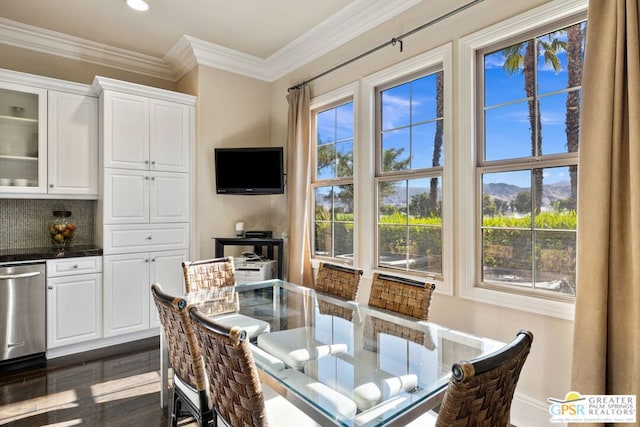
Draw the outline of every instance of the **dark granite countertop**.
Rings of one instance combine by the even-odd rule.
[[[4,249],[0,250],[0,262],[28,261],[33,260],[77,257],[96,256],[101,256],[103,252],[102,248],[94,245],[81,245],[73,246],[60,249],[48,247],[13,249]]]

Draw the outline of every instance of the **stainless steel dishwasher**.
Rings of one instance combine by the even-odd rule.
[[[45,288],[46,283],[44,262],[15,262],[15,263],[0,263],[0,362],[43,354],[46,349],[46,326],[45,313],[46,309]]]

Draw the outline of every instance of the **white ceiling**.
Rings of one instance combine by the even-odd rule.
[[[126,6],[124,0],[0,0],[0,42],[49,53],[58,51],[64,56],[73,56],[73,52],[66,47],[53,47],[56,38],[64,39],[67,45],[88,45],[94,50],[101,50],[95,56],[105,56],[105,47],[120,55],[129,53],[134,60],[158,61],[157,67],[169,62],[174,78],[186,70],[176,70],[176,62],[184,59],[184,51],[188,49],[200,64],[199,54],[210,59],[214,56],[237,56],[246,68],[264,67],[273,68],[275,62],[287,68],[287,57],[296,56],[297,66],[334,48],[423,0],[148,0],[151,10],[139,13]],[[282,69],[257,77],[271,80],[286,70]],[[84,53],[84,59],[92,56]]]
[[[352,0],[148,0],[150,11],[138,12],[129,8],[123,0],[1,0],[0,15],[4,18],[121,48],[162,58],[183,34],[259,57],[264,59],[348,5]]]

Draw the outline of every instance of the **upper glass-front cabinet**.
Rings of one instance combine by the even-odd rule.
[[[46,140],[47,132],[47,93],[46,89],[18,85],[4,82],[0,82],[0,192],[11,193],[35,193],[46,192],[47,164]]]

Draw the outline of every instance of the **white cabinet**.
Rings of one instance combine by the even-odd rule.
[[[104,336],[106,337],[149,329],[149,253],[144,253],[133,254],[104,256],[104,293],[103,297],[104,309]]]
[[[189,222],[189,175],[182,173],[143,171],[124,169],[104,169],[104,224],[117,224],[183,222]]]
[[[82,257],[47,261],[47,350],[63,346],[101,338],[102,334],[102,257]]]
[[[57,194],[98,195],[98,99],[94,97],[64,92],[49,91],[48,98],[48,194]]]
[[[178,172],[189,172],[190,122],[190,106],[184,104],[145,97],[128,93],[105,91],[102,98],[103,117],[104,167],[143,170]]]
[[[190,214],[189,203],[190,199],[189,184],[189,174],[165,172],[151,172],[149,180],[150,184],[149,211],[150,216],[149,223],[185,222],[189,221]]]
[[[102,118],[104,150],[104,167],[149,170],[149,106],[148,99],[140,96],[116,92],[104,92],[102,99]]]
[[[182,262],[187,261],[187,251],[169,251],[161,252],[151,253],[150,283],[157,283],[162,287],[163,291],[171,295],[178,296],[185,293],[184,280],[184,276],[182,268]],[[153,296],[149,292],[150,304],[150,327],[157,327],[161,326],[156,306],[153,300]]]
[[[133,224],[111,225],[104,226],[103,251],[108,254],[141,252],[162,250],[185,249],[189,248],[189,225],[185,223],[169,223],[165,224]]]
[[[159,326],[157,312],[153,304],[150,289],[151,283],[158,282],[166,292],[178,295],[183,294],[183,277],[181,263],[187,259],[188,251],[164,251],[104,256],[104,336],[107,337],[145,330],[149,328]]]
[[[189,172],[190,113],[190,107],[183,104],[150,98],[150,166],[151,170],[174,172]]]
[[[94,96],[90,86],[0,69],[0,192],[2,197],[27,198],[57,198],[61,197],[95,199],[98,195],[99,172],[98,153],[98,97]]]
[[[32,193],[46,193],[47,163],[47,89],[13,83],[0,80],[0,192],[8,194],[15,193],[27,194]],[[0,73],[0,79],[4,76]]]
[[[150,290],[151,283],[157,282],[171,295],[183,294],[182,262],[188,259],[194,244],[192,240],[193,200],[193,150],[195,146],[195,97],[178,93],[96,76],[94,87],[99,94],[99,105],[102,119],[100,125],[100,153],[102,165],[97,221],[97,240],[104,252],[104,336],[125,340],[149,333],[160,325]]]

